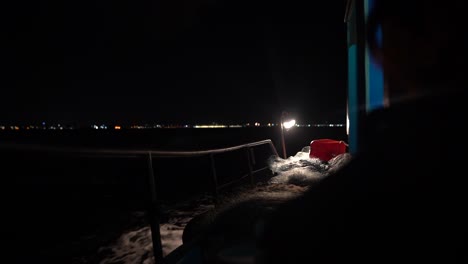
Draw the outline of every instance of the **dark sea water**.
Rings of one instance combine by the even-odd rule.
[[[146,156],[126,157],[77,155],[58,152],[17,150],[0,148],[0,164],[2,185],[0,205],[2,209],[1,230],[3,239],[8,241],[8,250],[17,261],[12,263],[54,263],[93,263],[93,257],[99,259],[97,249],[116,238],[123,230],[134,225],[131,215],[133,211],[146,211],[149,199],[148,174],[148,160]],[[195,129],[114,130],[20,131],[1,131],[0,142],[12,142],[50,146],[63,146],[75,148],[97,148],[151,150],[202,150],[229,147],[271,138],[280,156],[282,152],[279,128],[261,127],[257,128]],[[157,193],[163,210],[165,203],[187,199],[199,193],[213,193],[213,176],[210,157],[190,158],[154,158],[152,164],[156,181]],[[311,128],[297,127],[286,132],[285,137],[288,156],[293,156],[314,139],[327,138],[347,141],[345,128]],[[239,151],[216,156],[216,173],[220,184],[247,172],[244,152]],[[272,154],[268,147],[255,149],[256,157],[255,169],[266,166],[268,157]]]
[[[200,150],[227,147],[267,139],[271,139],[280,153],[281,149],[281,135],[279,127],[246,127],[242,128],[219,128],[205,129],[185,128],[163,129],[140,129],[118,130],[93,130],[89,129],[73,130],[33,130],[11,131],[0,131],[0,141],[9,141],[58,145],[97,148],[101,147],[108,148],[173,150]],[[310,141],[319,138],[328,138],[347,141],[347,137],[345,127],[296,127],[284,132],[288,155],[293,155],[303,147],[309,145]]]

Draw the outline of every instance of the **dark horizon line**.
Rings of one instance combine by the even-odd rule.
[[[57,124],[41,125],[22,125],[0,124],[0,130],[3,131],[30,130],[73,130],[86,129],[103,130],[148,129],[159,129],[182,128],[201,128],[199,129],[208,128],[245,128],[268,127],[279,127],[280,123],[228,123],[219,123],[213,122],[211,123],[187,124],[138,124],[130,125],[108,124],[110,125],[102,124],[72,125],[68,124],[63,125],[58,123]],[[294,126],[298,127],[343,127],[345,124],[338,122],[326,122],[324,123],[299,123]]]

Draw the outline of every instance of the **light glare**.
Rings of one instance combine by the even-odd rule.
[[[296,124],[296,121],[293,119],[289,121],[283,123],[284,128],[288,129],[292,127]]]

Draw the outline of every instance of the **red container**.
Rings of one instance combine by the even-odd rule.
[[[309,158],[317,158],[323,161],[328,161],[333,158],[341,154],[346,153],[348,145],[343,141],[334,140],[330,139],[317,139],[310,142],[310,147]]]

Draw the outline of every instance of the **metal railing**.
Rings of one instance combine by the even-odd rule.
[[[213,185],[213,194],[216,202],[220,190],[249,177],[251,184],[255,184],[255,174],[268,168],[268,165],[254,170],[255,158],[253,148],[262,145],[268,145],[272,154],[278,158],[278,153],[274,145],[270,139],[225,148],[195,151],[170,151],[148,150],[97,149],[68,147],[58,147],[33,144],[21,144],[0,142],[0,150],[30,151],[63,153],[83,156],[96,157],[136,158],[143,157],[147,158],[148,174],[147,181],[149,189],[150,199],[148,209],[148,217],[151,230],[153,246],[153,252],[156,263],[165,263],[166,259],[162,251],[162,243],[160,229],[160,217],[159,204],[156,185],[157,179],[153,165],[153,158],[172,158],[193,157],[208,156],[210,161]],[[218,175],[216,167],[215,155],[241,150],[245,148],[245,160],[247,164],[248,173],[228,182],[221,184],[218,183]],[[179,258],[183,257],[180,252],[185,250],[176,250],[176,252],[168,254],[167,262],[172,263]]]
[[[213,193],[216,201],[220,190],[233,184],[240,180],[250,177],[251,184],[255,183],[255,174],[269,168],[266,166],[253,171],[254,154],[251,150],[252,147],[263,145],[269,145],[272,153],[278,157],[277,150],[270,139],[261,141],[225,148],[200,151],[148,151],[147,154],[148,155],[149,183],[151,194],[151,205],[149,211],[148,210],[152,236],[153,246],[153,252],[156,263],[164,263],[165,261],[162,250],[161,238],[159,225],[160,221],[157,210],[158,202],[156,190],[154,170],[152,166],[153,162],[152,161],[153,157],[185,157],[208,156],[210,157],[210,162],[214,188]],[[236,179],[221,185],[218,182],[218,178],[214,156],[220,154],[239,150],[244,149],[246,150],[246,160],[249,170],[247,175],[243,175]],[[172,259],[178,259],[173,257],[170,253],[168,256]],[[178,257],[182,257],[178,250],[177,252]]]

